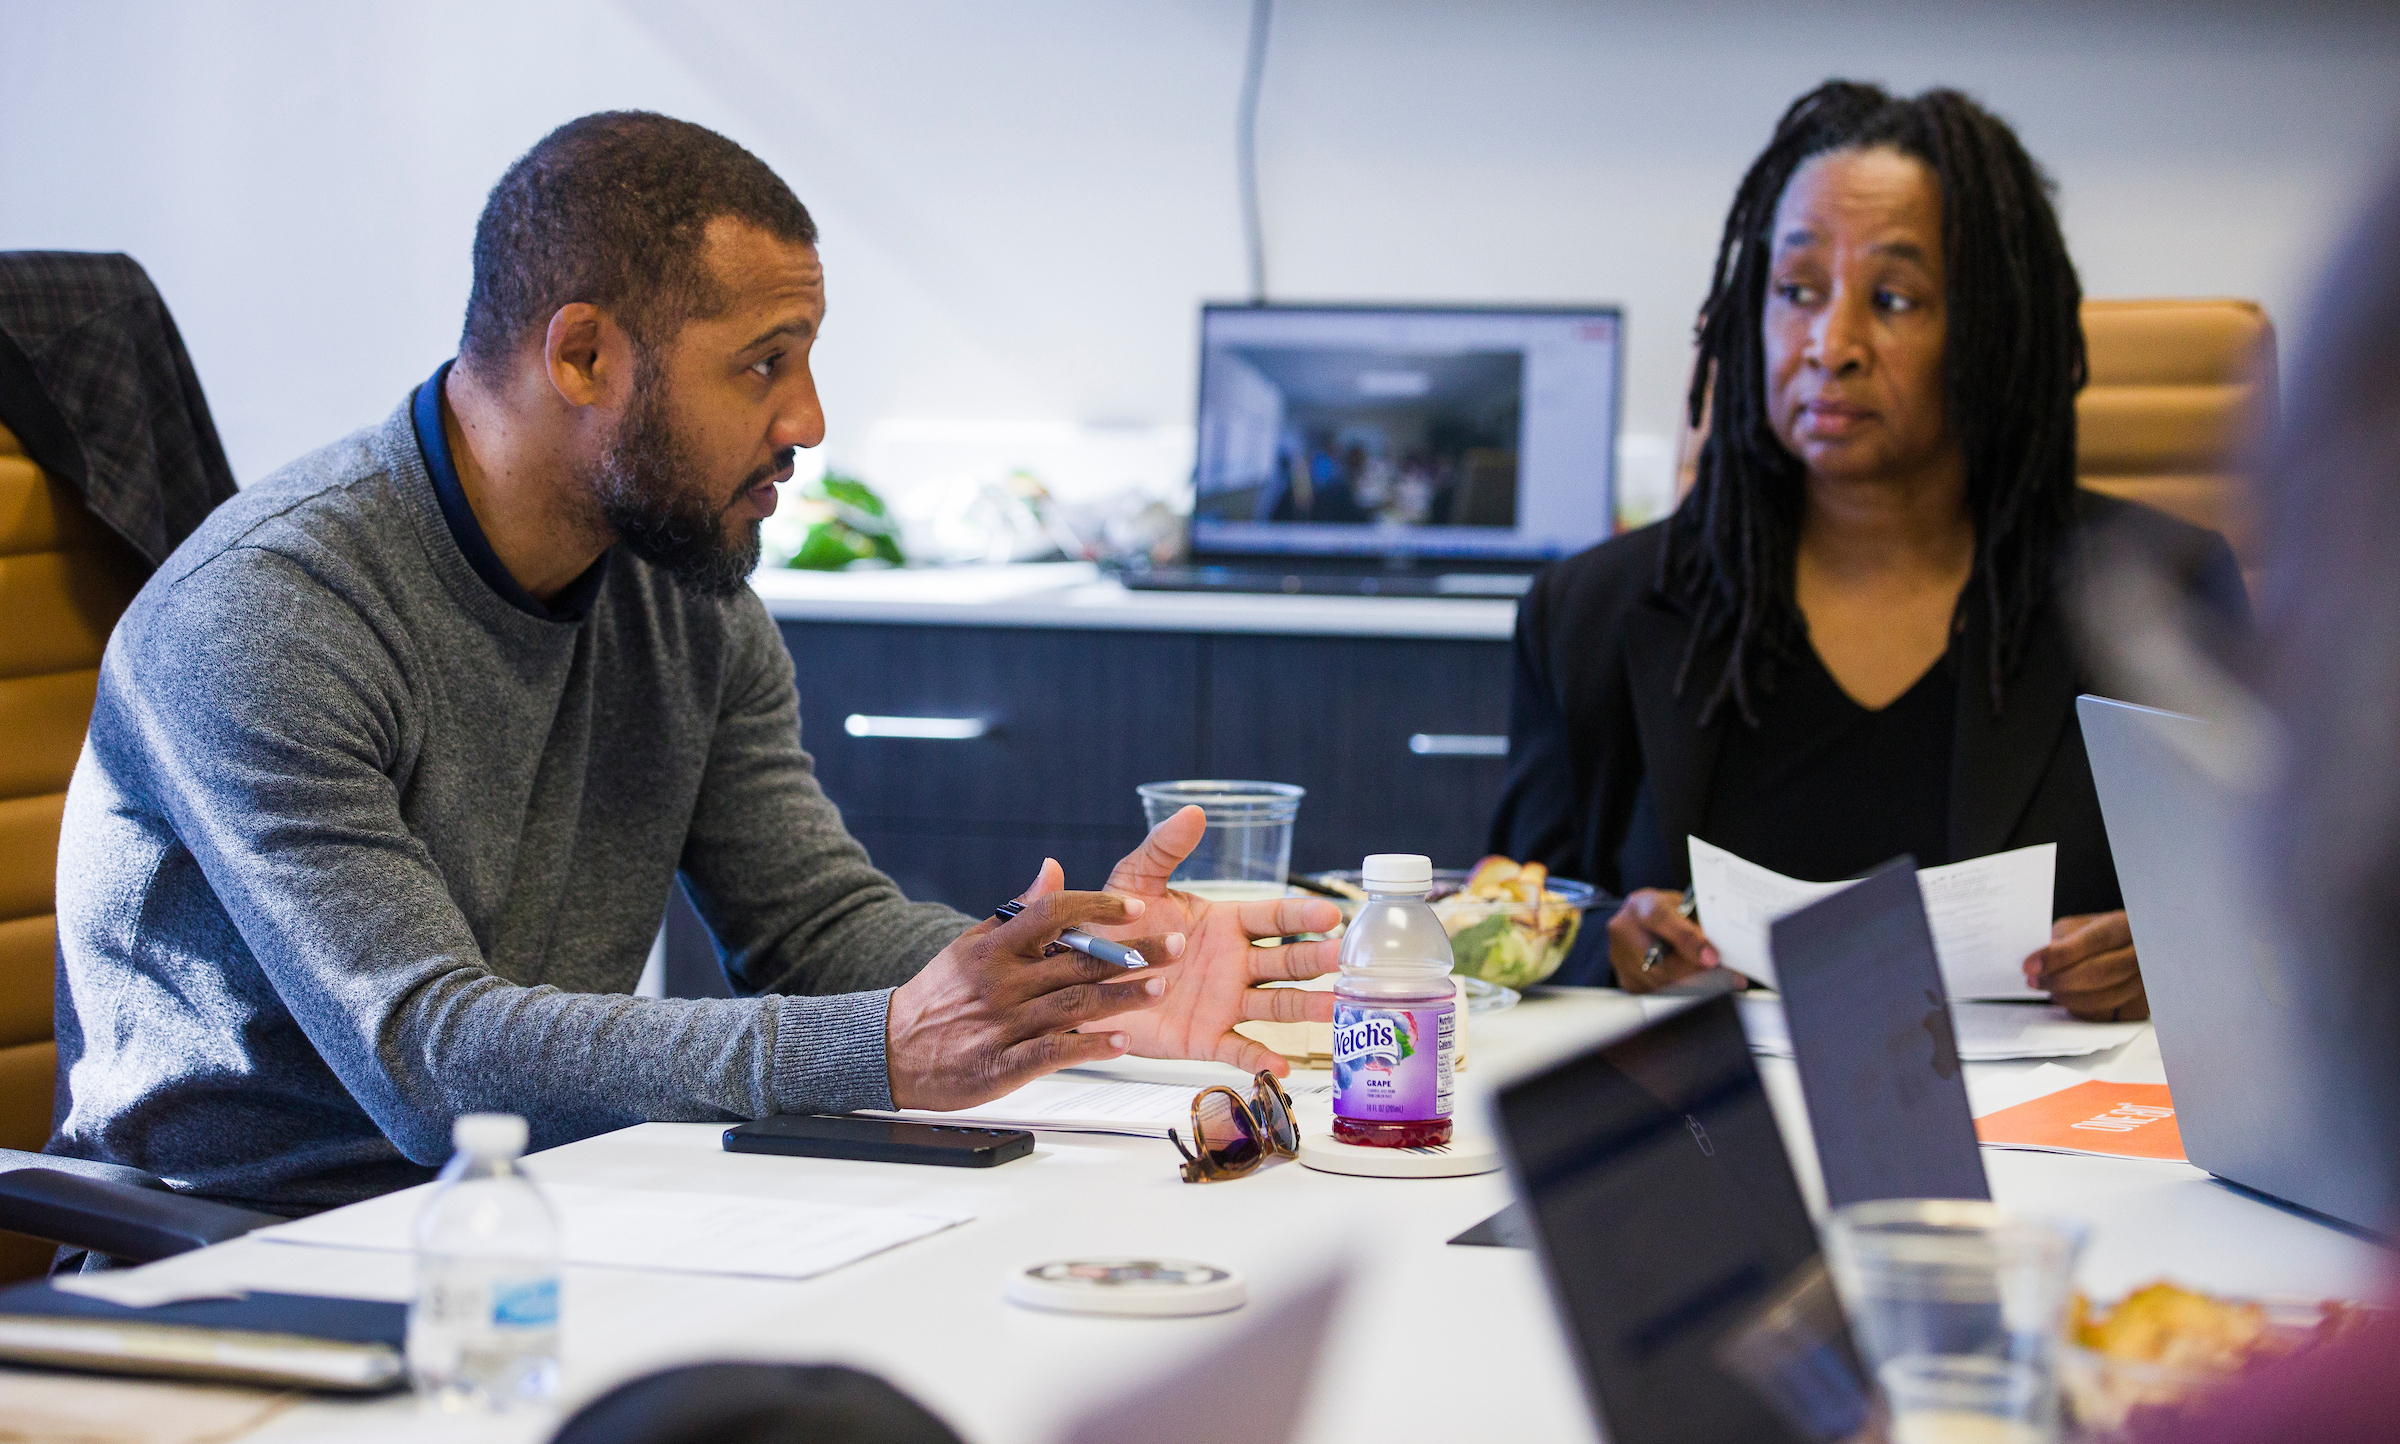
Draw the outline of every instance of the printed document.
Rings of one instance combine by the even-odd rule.
[[[955,1111],[902,1110],[891,1116],[962,1126],[1002,1127],[1041,1131],[1119,1134],[1165,1138],[1170,1128],[1190,1133],[1192,1103],[1199,1089],[1186,1085],[1121,1079],[1069,1069],[1035,1080],[993,1102]],[[1309,1095],[1330,1093],[1330,1084],[1300,1084],[1287,1079],[1283,1086],[1296,1105]],[[1230,1085],[1247,1100],[1247,1085]]]
[[[962,1215],[814,1203],[788,1199],[559,1184],[538,1185],[561,1222],[563,1264],[791,1279],[806,1279],[968,1221]],[[429,1197],[430,1184],[255,1232],[250,1237],[278,1243],[389,1251],[413,1248],[413,1224]]]
[[[1917,874],[1945,987],[1951,999],[2038,999],[2043,995],[2024,986],[2022,960],[2049,943],[2056,845],[2041,844],[1944,866],[1920,869]],[[1786,877],[1691,836],[1689,846],[1699,924],[1727,966],[1771,987],[1776,982],[1769,944],[1769,926],[1776,918],[1849,886],[1850,882],[1812,883]]]
[[[2121,1046],[2141,1034],[2146,1023],[2089,1023],[2076,1020],[2056,1005],[1953,1001],[1950,1009],[1959,1058],[1968,1063],[2083,1056]],[[1764,1056],[1793,1057],[1793,1048],[1780,998],[1752,993],[1738,998],[1743,1024],[1753,1052]]]

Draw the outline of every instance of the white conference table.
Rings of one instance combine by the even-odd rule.
[[[625,1379],[679,1362],[726,1358],[849,1362],[881,1373],[933,1408],[975,1444],[1039,1444],[1072,1419],[1207,1351],[1345,1255],[1353,1268],[1297,1438],[1412,1440],[1580,1441],[1598,1439],[1530,1252],[1445,1242],[1508,1202],[1503,1175],[1440,1180],[1376,1180],[1317,1174],[1288,1161],[1238,1182],[1185,1186],[1166,1141],[1044,1133],[1034,1156],[987,1172],[724,1154],[718,1124],[646,1124],[550,1150],[530,1160],[536,1177],[554,1181],[919,1207],[974,1215],[971,1223],[803,1282],[569,1268],[564,1283],[562,1358],[569,1407]],[[2372,1298],[2388,1279],[2391,1257],[2370,1243],[2219,1184],[2189,1165],[1985,1150],[1988,1175],[2003,1206],[2079,1219],[2091,1228],[2081,1282],[2102,1299],[2159,1276],[2226,1293]],[[1228,1315],[1186,1320],[1121,1320],[1034,1313],[1001,1300],[1004,1271],[1044,1259],[1103,1253],[1167,1254],[1232,1265],[1250,1277],[1252,1304]],[[261,1288],[406,1298],[409,1258],[240,1240],[149,1266]],[[1475,1019],[1462,1116],[1480,1110],[1474,1089],[1519,1060],[1634,1027],[1641,1008],[1619,993],[1569,990]],[[555,1421],[521,1416],[473,1423],[425,1416],[402,1398],[305,1404],[278,1415],[246,1437],[259,1440],[542,1439]],[[1812,1205],[1818,1187],[1794,1070],[1786,1060],[1759,1060]],[[2164,1081],[2148,1031],[2131,1044],[2063,1064],[2093,1078]],[[1197,1084],[1233,1078],[1230,1068],[1134,1063],[1136,1074]],[[2033,1064],[1969,1064],[1977,1087]]]

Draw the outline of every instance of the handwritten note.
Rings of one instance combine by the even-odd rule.
[[[2056,846],[2043,844],[1920,871],[1917,875],[1946,989],[1952,999],[2028,999],[2042,996],[2023,985],[2022,960],[2049,942]],[[1688,843],[1700,925],[1727,966],[1770,986],[1776,984],[1768,931],[1774,919],[1851,885],[1847,882],[1815,883],[1789,878],[1692,836]]]

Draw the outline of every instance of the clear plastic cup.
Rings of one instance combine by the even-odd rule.
[[[1281,897],[1286,891],[1293,827],[1305,789],[1294,784],[1232,780],[1188,780],[1142,784],[1136,788],[1152,828],[1187,805],[1200,805],[1207,817],[1206,830],[1197,847],[1173,873],[1170,885],[1213,900],[1234,901]]]
[[[2060,1425],[2060,1352],[2080,1234],[2064,1226],[2009,1216],[1988,1203],[1951,1200],[1895,1200],[1850,1205],[1828,1219],[1825,1250],[1863,1351],[1882,1389],[1897,1444],[2043,1444],[2058,1437]]]

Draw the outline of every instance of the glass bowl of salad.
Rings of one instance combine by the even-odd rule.
[[[1584,912],[1593,902],[1594,889],[1586,883],[1550,877],[1540,863],[1520,864],[1506,858],[1488,856],[1471,869],[1435,869],[1429,901],[1451,938],[1456,974],[1511,993],[1543,982],[1557,971],[1578,935]],[[1357,870],[1312,874],[1300,884],[1333,896],[1348,919],[1366,896]]]

